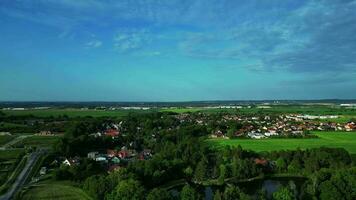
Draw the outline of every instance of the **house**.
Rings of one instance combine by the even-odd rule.
[[[118,156],[122,159],[128,158],[129,156],[129,152],[126,150],[122,150],[118,152]]]
[[[260,165],[267,166],[268,164],[268,160],[261,158],[257,158],[254,160],[255,164]]]
[[[52,136],[53,135],[51,131],[41,131],[36,135],[45,136]]]
[[[107,162],[107,158],[103,156],[97,156],[95,159],[95,161],[100,162]]]
[[[348,123],[344,126],[344,127],[346,131],[353,131],[351,130],[356,129],[356,126],[354,122],[350,122]]]
[[[45,175],[47,171],[47,168],[46,167],[42,167],[40,170],[39,174],[41,175]]]
[[[118,154],[119,153],[115,150],[108,149],[107,152],[107,156],[111,158],[117,156]]]
[[[120,134],[118,130],[114,129],[109,129],[105,131],[105,135],[108,136],[112,137],[113,138],[117,137],[118,135],[119,137],[119,133]]]
[[[94,160],[95,160],[95,159],[98,154],[98,152],[90,152],[87,154],[87,158]]]
[[[80,163],[79,158],[80,157],[76,157],[72,158],[66,158],[63,162],[62,164],[69,166],[74,166],[79,164]]]
[[[110,161],[115,164],[118,164],[122,161],[117,157],[116,156],[112,158],[111,159]]]
[[[248,132],[248,136],[251,138],[256,139],[261,139],[266,137],[264,134],[255,132],[251,132],[249,134]]]

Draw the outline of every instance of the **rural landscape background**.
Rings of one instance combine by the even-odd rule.
[[[0,200],[204,200],[356,200],[356,49],[356,0],[119,0],[0,0]]]

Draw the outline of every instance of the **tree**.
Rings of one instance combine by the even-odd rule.
[[[320,198],[321,200],[338,199],[344,199],[343,195],[342,195],[332,183],[332,182],[328,180],[320,184]]]
[[[136,180],[132,179],[127,179],[129,180],[124,180],[120,181],[116,189],[114,197],[117,200],[140,200],[144,194],[144,189],[142,185]]]
[[[219,167],[219,177],[218,179],[219,183],[224,183],[224,182],[225,179],[227,174],[226,170],[226,166],[223,164],[222,163]]]
[[[194,200],[198,199],[197,196],[197,194],[194,188],[189,185],[185,185],[182,189],[181,194],[180,193],[181,200]]]
[[[206,176],[207,166],[205,159],[202,159],[198,164],[196,168],[195,173],[194,179],[197,181],[202,181],[204,180]]]
[[[104,196],[107,191],[107,186],[106,181],[104,176],[94,175],[96,176],[92,176],[86,179],[83,185],[83,189],[91,196],[95,199],[104,199]]]
[[[239,199],[240,193],[240,189],[238,187],[232,186],[227,186],[224,192],[224,200],[234,200]]]
[[[167,190],[155,188],[156,189],[151,190],[147,197],[147,200],[171,200],[172,198],[172,197],[168,191]]]
[[[297,198],[295,198],[293,193],[286,187],[280,187],[277,191],[273,193],[273,199],[276,200],[294,200]]]
[[[281,172],[285,171],[285,170],[287,167],[286,160],[285,162],[284,158],[280,157],[281,158],[277,159],[276,164],[277,169]]]
[[[222,199],[221,194],[219,190],[217,190],[214,195],[214,200],[221,200]]]

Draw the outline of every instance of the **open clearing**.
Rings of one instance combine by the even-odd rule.
[[[323,147],[340,148],[344,148],[352,154],[356,154],[356,132],[331,132],[322,131],[318,132],[312,132],[318,136],[318,138],[294,139],[294,138],[262,139],[259,140],[255,139],[207,139],[208,144],[216,148],[222,148],[226,146],[236,146],[241,145],[243,149],[248,149],[253,150],[258,152],[263,151],[268,151],[288,149],[295,149],[299,148],[302,149]]]
[[[70,184],[66,184],[53,182],[53,183],[46,184],[42,184],[38,186],[33,187],[27,191],[26,192],[22,198],[24,200],[40,199],[43,200],[89,200],[93,199],[89,197],[82,189],[75,187]]]

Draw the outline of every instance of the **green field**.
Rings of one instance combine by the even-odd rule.
[[[225,112],[231,113],[250,114],[262,113],[267,114],[283,114],[288,113],[303,114],[326,115],[343,115],[349,117],[347,118],[356,116],[356,109],[351,109],[343,108],[327,105],[280,105],[276,106],[271,106],[271,108],[258,108],[254,106],[250,108],[245,107],[241,109],[208,109],[203,107],[199,107],[187,108],[183,107],[163,109],[139,110],[127,110],[121,109],[112,111],[104,110],[93,110],[95,109],[84,110],[72,108],[62,109],[58,108],[54,109],[40,110],[9,110],[1,111],[8,115],[22,116],[25,115],[32,115],[38,117],[48,117],[52,116],[54,117],[66,115],[70,117],[85,117],[89,116],[94,117],[121,117],[126,115],[130,113],[141,113],[157,111],[168,112],[184,113],[189,112],[196,112],[200,111],[208,113]]]
[[[278,139],[262,139],[258,140],[254,139],[208,139],[207,143],[215,148],[222,148],[226,146],[236,146],[241,145],[245,149],[250,149],[258,152],[263,151],[268,151],[288,149],[293,149],[300,148],[302,149],[324,147],[340,148],[344,148],[352,154],[356,154],[356,132],[314,132],[319,138],[295,139],[282,138]]]
[[[40,199],[43,200],[89,200],[93,199],[89,197],[83,190],[68,183],[53,182],[53,183],[46,184],[42,184],[37,186],[34,186],[27,191],[26,191],[24,195],[21,199],[26,200]]]
[[[10,160],[18,158],[18,156],[22,154],[23,152],[24,154],[24,150],[22,149],[9,149],[7,150],[0,150],[0,160]]]
[[[0,138],[0,146],[5,144],[12,140],[14,137],[15,136],[9,135],[1,135]]]
[[[14,145],[15,147],[32,146],[46,147],[50,147],[56,142],[59,140],[60,136],[29,136],[31,137],[26,137],[26,138],[20,141]]]
[[[131,112],[135,112],[135,111],[125,110],[108,111],[100,110],[91,110],[71,109],[49,109],[47,110],[34,110],[14,111],[13,110],[3,111],[3,112],[8,115],[21,116],[28,115],[32,115],[38,117],[48,117],[52,116],[54,117],[66,115],[69,117],[85,117],[89,116],[94,117],[121,117],[126,115]],[[140,112],[144,112],[146,111],[142,111]]]

